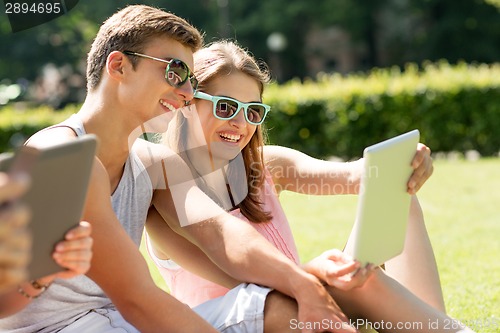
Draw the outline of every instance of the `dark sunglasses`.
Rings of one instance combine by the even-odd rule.
[[[232,98],[221,96],[213,96],[199,91],[195,91],[194,98],[196,98],[211,101],[213,104],[213,113],[216,118],[222,120],[229,120],[234,118],[243,108],[246,121],[253,125],[258,125],[262,124],[271,108],[270,106],[262,103],[253,102],[249,103],[244,103]]]
[[[141,57],[162,62],[167,64],[165,72],[165,78],[167,82],[172,86],[178,88],[185,84],[188,78],[194,91],[198,88],[198,82],[195,76],[191,72],[187,64],[181,60],[173,58],[174,59],[167,60],[146,55],[135,52],[129,51],[125,51],[122,53],[129,55]]]

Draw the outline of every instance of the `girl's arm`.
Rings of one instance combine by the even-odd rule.
[[[355,194],[359,193],[359,189],[360,181],[363,170],[363,158],[352,162],[339,162],[327,161],[314,158],[296,150],[279,146],[266,146],[263,148],[265,162],[273,177],[278,193],[285,190],[306,194],[317,195],[348,194]],[[419,144],[412,162],[412,166],[414,171],[407,184],[408,194],[415,194],[431,175],[433,171],[432,160],[430,154],[430,149],[423,144]]]
[[[352,162],[339,162],[327,161],[314,158],[294,149],[278,146],[264,146],[264,157],[265,163],[272,175],[278,193],[284,190],[305,194],[320,195],[347,194],[355,194],[359,192],[359,187],[362,171],[363,163],[362,159]]]

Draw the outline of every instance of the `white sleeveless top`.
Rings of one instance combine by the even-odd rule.
[[[111,301],[93,281],[85,276],[79,276],[68,280],[58,279],[38,298],[32,301],[26,308],[14,315],[0,320],[0,332],[55,332],[65,327],[94,309],[105,308],[115,308]],[[152,198],[152,184],[144,166],[135,152],[131,150],[125,165],[124,171],[118,186],[111,197],[113,209],[122,225],[135,244],[139,247],[148,211]],[[65,121],[55,126],[63,126],[72,128],[79,136],[86,134],[83,124],[79,117],[75,114]],[[113,235],[109,235],[109,241],[113,241]]]

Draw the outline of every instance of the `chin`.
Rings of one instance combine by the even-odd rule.
[[[222,142],[213,142],[210,144],[210,148],[211,154],[212,156],[219,159],[228,161],[232,160],[237,157],[241,150],[239,146],[232,146]]]

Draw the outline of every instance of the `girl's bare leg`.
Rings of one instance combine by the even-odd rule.
[[[436,309],[417,297],[396,281],[378,269],[368,279],[362,287],[346,291],[342,291],[332,287],[328,287],[333,297],[353,323],[363,324],[363,320],[373,324],[373,328],[380,332],[427,332],[431,333],[450,332],[473,332],[441,311]]]
[[[445,313],[445,306],[437,266],[432,247],[425,225],[424,217],[420,205],[416,196],[412,196],[405,246],[403,253],[387,262],[385,266],[386,273],[428,304]]]

